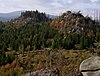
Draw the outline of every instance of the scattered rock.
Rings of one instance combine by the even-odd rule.
[[[28,73],[23,76],[59,76],[59,70],[56,68],[50,70],[48,69],[43,69],[33,72],[30,74]]]
[[[92,57],[91,57],[83,61],[80,66],[80,70],[83,75],[84,76],[100,76],[100,57],[96,56]]]

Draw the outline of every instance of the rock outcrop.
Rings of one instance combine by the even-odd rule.
[[[80,70],[83,75],[84,76],[100,76],[100,57],[96,56],[92,57],[91,57],[83,61],[80,66]]]
[[[94,21],[90,18],[87,16],[86,17],[82,15],[80,11],[76,13],[74,12],[68,11],[62,14],[62,15],[55,19],[51,22],[51,26],[55,27],[56,28],[61,31],[66,30],[66,32],[71,33],[86,33],[90,31],[91,30],[92,32],[95,27],[94,26]]]
[[[56,68],[50,70],[48,69],[43,69],[30,73],[25,74],[24,76],[59,76],[59,70]]]

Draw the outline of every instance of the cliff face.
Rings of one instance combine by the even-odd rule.
[[[58,18],[52,21],[51,26],[52,26],[60,30],[65,30],[69,33],[74,32],[80,33],[81,32],[88,32],[94,29],[94,23],[95,23],[92,19],[88,17],[84,17],[80,12],[74,13],[70,12],[72,11],[66,11],[68,12],[64,13]]]

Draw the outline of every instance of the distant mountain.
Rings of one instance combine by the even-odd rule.
[[[58,17],[58,16],[47,14],[46,15],[46,16],[52,19],[54,19]]]
[[[2,17],[0,17],[0,21],[5,22],[9,21],[10,19]]]
[[[5,22],[18,17],[20,16],[22,11],[14,11],[16,12],[4,13],[0,13],[0,21],[1,21]]]
[[[14,11],[16,12],[4,13],[0,13],[0,21],[4,22],[8,21],[12,19],[14,19],[20,16],[21,16],[21,12],[24,12],[22,11]],[[46,16],[52,19],[54,19],[58,17],[59,16],[49,15],[51,14],[46,14]]]

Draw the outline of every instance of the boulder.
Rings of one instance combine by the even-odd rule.
[[[96,56],[92,57],[91,57],[83,61],[80,65],[80,70],[83,75],[84,76],[100,76],[100,57]]]

